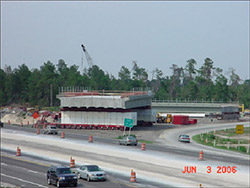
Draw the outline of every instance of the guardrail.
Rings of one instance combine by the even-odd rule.
[[[225,104],[239,104],[239,101],[215,101],[211,100],[211,101],[202,100],[198,100],[182,99],[161,99],[163,100],[159,99],[152,99],[152,102],[155,103],[210,103]]]

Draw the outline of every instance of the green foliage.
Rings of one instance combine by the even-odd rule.
[[[127,67],[123,66],[122,66],[119,73],[118,74],[118,78],[117,83],[120,87],[121,90],[128,90],[130,89],[130,85],[132,80],[131,79],[131,73]]]
[[[185,67],[178,67],[175,63],[170,67],[172,74],[168,76],[163,76],[164,71],[154,67],[152,73],[152,79],[149,81],[149,72],[138,65],[136,61],[132,62],[132,69],[122,66],[118,74],[118,78],[105,72],[95,64],[90,69],[85,69],[81,75],[77,65],[68,66],[64,60],[60,59],[56,65],[49,61],[44,63],[39,69],[29,69],[25,64],[19,65],[17,69],[12,70],[10,66],[5,66],[4,70],[0,69],[0,105],[6,105],[12,103],[35,105],[44,106],[50,106],[50,92],[52,87],[53,99],[53,105],[58,107],[59,101],[56,97],[60,87],[77,86],[88,88],[92,90],[133,90],[133,88],[143,88],[147,87],[151,88],[156,99],[163,99],[167,100],[176,99],[196,100],[233,101],[237,100],[245,105],[245,108],[250,108],[250,80],[242,81],[231,67],[228,79],[222,73],[222,69],[213,66],[213,59],[206,58],[203,64],[200,68],[196,69],[197,62],[193,59],[188,59]]]
[[[238,150],[242,152],[247,152],[247,151],[246,147],[242,146],[240,146],[239,145]]]
[[[225,76],[221,75],[220,75],[216,78],[214,90],[215,92],[214,91],[214,96],[213,98],[218,101],[219,100],[228,101],[229,97],[228,95],[229,91],[227,83],[227,80]]]
[[[145,140],[138,140],[139,143],[151,144],[155,143],[153,141]]]
[[[215,135],[211,134],[208,134],[208,138],[214,140],[215,139]]]
[[[200,144],[206,145],[212,147],[214,147],[214,143],[213,142],[215,138],[216,140],[216,144],[226,144],[228,143],[233,144],[237,144],[239,140],[227,138],[220,138],[216,137],[211,133],[203,133],[201,137],[200,133],[199,135],[194,135],[192,138],[192,140]],[[220,146],[216,145],[215,148],[227,150],[235,151],[245,153],[247,152],[247,150],[245,146],[238,146],[237,148],[233,147],[226,148],[228,147],[226,146]],[[247,144],[248,142],[248,140],[241,140],[240,144]],[[217,133],[219,132],[218,130]],[[206,141],[207,139],[207,143]]]

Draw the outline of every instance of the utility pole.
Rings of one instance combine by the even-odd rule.
[[[51,107],[53,103],[53,99],[52,88],[52,84],[50,84],[50,105]]]

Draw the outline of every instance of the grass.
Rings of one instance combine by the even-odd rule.
[[[139,144],[140,143],[153,144],[154,142],[153,141],[143,140],[138,140]]]
[[[192,139],[198,143],[201,144],[213,147],[220,149],[235,151],[237,152],[244,153],[246,154],[247,150],[246,147],[242,146],[238,146],[237,148],[233,147],[229,147],[229,149],[228,150],[227,146],[214,146],[214,139],[216,142],[216,144],[228,144],[226,143],[233,144],[238,144],[238,141],[240,141],[236,139],[226,138],[222,138],[214,135],[213,132],[208,132],[210,133],[205,133],[201,135],[203,136],[199,135],[201,134],[193,136]],[[248,144],[248,140],[240,140],[241,145],[242,144]],[[229,130],[224,131],[226,134],[230,131],[230,133],[233,129],[233,131],[235,131],[233,128],[232,130]],[[222,133],[221,129],[220,131],[216,131],[216,134]],[[221,134],[224,135],[225,137],[225,134]],[[249,128],[247,131],[248,132]],[[250,156],[250,153],[248,153],[249,154]]]
[[[235,128],[231,128],[231,129],[218,130],[217,129],[216,134],[219,134],[224,135],[229,137],[238,135],[235,133]],[[244,134],[250,134],[250,127],[244,127]]]

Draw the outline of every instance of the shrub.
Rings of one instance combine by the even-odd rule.
[[[208,138],[214,140],[215,139],[215,135],[211,134],[210,135],[209,133]]]
[[[247,150],[245,146],[239,146],[238,149],[239,151],[244,152],[245,152],[246,154]]]

